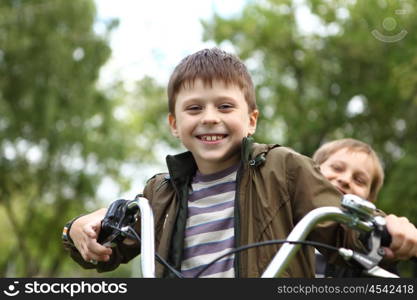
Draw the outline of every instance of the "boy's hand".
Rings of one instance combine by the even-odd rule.
[[[407,218],[403,217],[398,217],[391,214],[386,217],[387,227],[388,231],[392,237],[392,241],[389,248],[385,248],[385,258],[390,259],[400,259],[404,260],[409,259],[412,257],[417,257],[417,229]]]
[[[101,227],[101,223],[106,213],[106,209],[101,209],[92,213],[81,217],[76,220],[72,225],[69,234],[74,243],[75,246],[80,253],[84,260],[89,262],[98,261],[108,261],[112,252],[111,248],[105,247],[98,243],[97,240]]]

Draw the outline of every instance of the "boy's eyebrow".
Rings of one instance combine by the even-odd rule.
[[[345,161],[341,160],[334,160],[331,162],[332,164],[337,163],[345,165],[347,164]]]
[[[183,105],[186,105],[190,103],[188,102],[206,102],[203,98],[197,97],[192,97],[188,98],[183,101]],[[227,96],[219,96],[214,99],[214,101],[230,101],[237,102],[237,100],[235,98]]]
[[[235,98],[227,96],[219,96],[221,97],[217,97],[219,98],[215,100],[231,100],[235,102],[237,101]]]
[[[201,102],[202,100],[201,98],[197,97],[189,97],[191,98],[187,98],[183,101],[182,102],[182,106],[188,105],[191,102]]]
[[[204,100],[198,97],[191,97],[187,99],[186,99],[181,103],[181,107],[185,108],[186,107],[189,105],[196,104],[200,104],[204,102]]]

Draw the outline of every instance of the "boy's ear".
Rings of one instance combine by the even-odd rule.
[[[170,128],[171,132],[173,136],[178,138],[179,136],[178,132],[177,127],[175,116],[171,113],[169,113],[168,116],[168,121]]]
[[[253,135],[255,133],[257,124],[257,120],[259,115],[259,111],[255,109],[251,113],[250,111],[249,118],[249,130],[248,135]]]

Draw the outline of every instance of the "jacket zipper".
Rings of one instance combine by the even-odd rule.
[[[181,189],[178,189],[178,185],[174,184],[173,185],[178,201],[178,206],[175,213],[175,222],[173,234],[171,237],[170,245],[170,253],[169,258],[172,258],[171,265],[181,273],[181,268],[183,252],[184,242],[185,229],[188,212],[187,210],[188,192],[188,184],[187,182],[184,192],[184,186],[181,186]],[[170,272],[167,278],[174,278]],[[176,232],[176,227],[181,226],[178,232]],[[182,218],[179,220],[180,216]],[[186,181],[189,182],[189,180]]]
[[[236,179],[237,184],[236,185],[235,208],[234,207],[235,213],[234,225],[235,229],[235,248],[240,246],[240,217],[240,189],[244,165],[244,161],[241,161],[237,174]],[[249,161],[249,167],[257,167],[262,164],[265,160],[265,153],[261,153],[253,159]],[[240,254],[239,252],[235,254],[234,266],[235,270],[235,277],[240,279]]]
[[[239,195],[240,193],[241,177],[243,166],[243,162],[241,161],[237,172],[236,179],[237,184],[236,185],[235,203],[234,206],[234,239],[235,245],[234,247],[236,248],[240,246],[240,202],[239,204],[240,199]],[[240,277],[240,254],[236,252],[234,261],[235,277],[238,278]]]

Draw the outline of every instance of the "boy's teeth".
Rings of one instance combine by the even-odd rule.
[[[222,138],[222,136],[220,135],[216,136],[218,135],[214,135],[212,136],[204,136],[203,135],[202,140],[211,141],[221,140]]]

